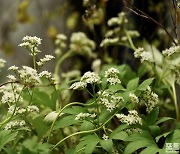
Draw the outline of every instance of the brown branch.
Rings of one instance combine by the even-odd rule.
[[[173,41],[176,46],[177,44],[171,35],[165,27],[166,26],[164,26],[160,23],[154,19],[153,18],[142,11],[140,10],[129,2],[128,0],[124,0],[122,1],[126,1],[126,6],[125,7],[134,13],[137,14],[137,15],[150,20],[159,26],[163,29],[164,29],[164,30],[172,41]]]

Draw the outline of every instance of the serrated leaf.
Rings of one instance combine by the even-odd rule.
[[[146,90],[147,86],[149,86],[152,82],[154,79],[155,78],[150,78],[144,81],[139,85],[138,90]]]
[[[80,123],[80,121],[79,120],[75,120],[75,117],[77,116],[73,115],[68,115],[70,116],[61,117],[63,118],[59,117],[61,118],[56,122],[54,129],[63,128],[71,125]]]
[[[0,131],[0,150],[9,142],[15,139],[15,138],[18,133],[19,132],[12,132],[9,130],[4,130]]]
[[[109,153],[111,154],[112,153],[113,143],[111,139],[107,139],[109,140],[102,140],[101,139],[100,144],[102,147],[104,149]]]
[[[148,126],[155,124],[156,121],[158,117],[159,113],[159,108],[157,108],[159,107],[155,108],[151,111],[147,117],[147,122]]]
[[[135,79],[130,80],[127,85],[127,90],[129,91],[136,90],[138,86],[139,78],[135,78]]]

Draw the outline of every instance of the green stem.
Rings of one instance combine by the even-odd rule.
[[[127,37],[131,47],[132,47],[133,50],[136,50],[136,48],[131,38],[126,29],[125,28],[125,33]]]
[[[70,103],[63,107],[58,113],[56,117],[51,126],[49,135],[48,136],[47,142],[49,142],[50,137],[54,127],[55,123],[57,120],[59,116],[63,111],[65,109],[70,106],[75,105],[89,106],[95,103],[96,102],[93,102],[89,104],[85,104],[77,102],[74,102]]]
[[[177,100],[176,92],[175,85],[172,86],[172,90],[173,96],[172,94],[173,98],[173,99],[175,107],[176,113],[176,118],[178,122],[180,119],[179,114],[179,110]]]
[[[58,75],[59,73],[59,69],[63,61],[67,58],[73,55],[71,54],[74,53],[70,50],[66,52],[57,62],[55,69],[55,75],[59,76]]]
[[[55,149],[56,147],[69,138],[76,135],[88,133],[92,133],[98,131],[99,130],[104,126],[114,117],[117,112],[115,112],[106,122],[97,128],[92,130],[77,132],[72,134],[59,141],[56,145],[54,145],[52,149],[51,150],[51,151]]]

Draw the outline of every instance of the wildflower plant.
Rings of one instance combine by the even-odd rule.
[[[19,46],[28,49],[32,57],[33,67],[27,66],[18,67],[14,65],[9,67],[8,71],[12,73],[7,76],[7,82],[2,83],[0,86],[1,99],[0,104],[2,112],[0,115],[0,152],[5,153],[10,153],[14,152],[21,153],[65,153],[70,154],[83,153],[87,154],[96,153],[123,153],[127,154],[136,153],[140,153],[145,154],[149,152],[162,154],[165,153],[165,143],[173,142],[178,143],[180,138],[179,115],[179,109],[177,101],[175,85],[180,83],[179,76],[180,72],[179,65],[179,46],[175,45],[160,52],[154,46],[151,51],[147,46],[141,47],[136,47],[133,42],[133,38],[139,36],[138,32],[126,29],[128,21],[126,13],[122,12],[117,16],[108,20],[107,25],[113,28],[107,32],[99,47],[106,47],[110,45],[119,45],[127,47],[134,51],[134,57],[140,59],[140,66],[138,70],[134,71],[126,64],[119,65],[107,63],[98,57],[93,51],[97,49],[98,44],[94,41],[88,38],[86,34],[82,32],[73,33],[69,40],[71,45],[65,44],[68,39],[64,34],[57,34],[55,41],[55,55],[45,55],[44,58],[38,59],[36,55],[41,51],[38,48],[42,40],[35,36],[25,36]],[[93,58],[92,70],[88,70],[81,75],[81,71],[76,69],[65,73],[60,70],[62,63],[68,58],[76,55],[87,56]],[[166,107],[166,97],[171,98],[175,105],[171,110],[176,110],[176,115],[170,116],[162,110]],[[56,60],[54,72],[43,70],[43,65],[52,60]],[[169,121],[173,123],[173,129],[167,130],[160,126]],[[6,64],[1,58],[0,62],[2,67]],[[88,5],[90,1],[84,1],[84,5]],[[161,146],[158,145],[161,140],[164,140]],[[160,116],[164,114],[168,116]]]

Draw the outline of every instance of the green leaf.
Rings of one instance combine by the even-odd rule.
[[[167,136],[173,132],[174,131],[170,131],[165,133],[164,133],[160,135],[155,138],[156,142],[158,142],[161,137],[165,137],[166,139],[166,135]]]
[[[79,120],[75,120],[75,117],[77,116],[73,115],[68,115],[70,116],[60,117],[60,118],[56,123],[54,129],[64,128],[65,127],[76,124],[80,123],[80,121]]]
[[[34,92],[33,99],[34,104],[36,104],[43,105],[43,106],[51,108],[52,110],[56,110],[53,108],[55,108],[55,104],[51,103],[50,104],[51,100],[48,94],[42,91],[35,90]]]
[[[150,126],[154,124],[155,124],[156,121],[158,117],[159,113],[159,108],[157,107],[155,108],[151,111],[147,117],[147,122],[148,126]]]
[[[65,113],[76,115],[82,112],[87,112],[86,109],[80,106],[74,106],[67,108],[62,112]]]
[[[150,78],[144,81],[139,85],[138,90],[146,90],[147,86],[149,86],[152,82],[154,79],[155,78]]]
[[[135,90],[136,90],[138,86],[139,78],[135,78],[135,79],[130,80],[127,85],[127,89],[128,91]]]
[[[112,153],[113,143],[111,139],[107,139],[109,140],[102,140],[101,139],[100,144],[102,147],[104,149],[109,153],[111,154]]]
[[[48,131],[49,127],[49,125],[48,127],[41,116],[39,116],[37,117],[36,118],[32,120],[32,123],[35,128],[36,131],[38,135],[39,140],[42,136],[43,138],[43,134],[44,136],[47,131]]]
[[[98,143],[100,140],[98,136],[94,134],[92,135],[87,135],[82,138],[81,138],[80,142],[76,147],[76,151],[75,149],[76,153],[80,151],[83,147],[85,147],[85,151],[88,153],[93,151],[95,147]],[[89,146],[87,145],[90,144]],[[94,144],[91,144],[92,143]]]
[[[90,142],[86,145],[85,150],[85,154],[92,154],[94,150],[94,149],[98,143],[100,141],[98,140],[94,140]]]
[[[174,118],[168,117],[164,117],[160,119],[155,123],[157,125],[166,121],[171,120],[176,120]]]
[[[149,141],[150,143],[154,143],[154,141],[152,137],[148,132],[144,131],[143,131],[139,133],[135,133],[131,135],[127,138],[127,141],[141,141],[139,140],[144,141]]]
[[[100,114],[99,117],[99,123],[103,123],[107,121],[111,115],[111,113],[105,109],[103,109]]]
[[[175,129],[177,130],[174,130],[172,134],[168,135],[166,139],[166,143],[180,143],[180,129]]]
[[[128,137],[128,134],[126,132],[122,131],[118,132],[112,132],[110,136],[108,137],[111,139],[124,140]]]
[[[140,154],[157,154],[155,153],[159,152],[160,149],[158,147],[154,146],[149,146],[151,147],[148,147],[141,152]]]
[[[90,122],[88,121],[84,121],[80,127],[80,131],[82,131],[93,130],[94,129],[94,125]]]
[[[0,131],[0,150],[9,142],[13,140],[14,140],[18,133],[19,132],[12,132],[9,130],[4,130]]]
[[[147,140],[142,140],[144,141],[140,140],[138,140],[133,142],[132,142],[127,145],[124,151],[124,154],[131,154],[137,150],[144,147],[153,146],[152,143],[151,143]]]
[[[160,133],[160,127],[158,126],[149,126],[149,127],[151,130],[152,135],[155,137],[159,135]]]

